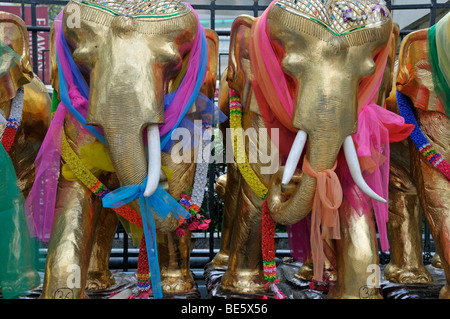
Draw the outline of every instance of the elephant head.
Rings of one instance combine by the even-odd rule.
[[[112,1],[100,2],[87,0],[82,2],[72,1],[66,6],[62,20],[64,36],[71,51],[74,60],[90,88],[89,107],[86,121],[88,125],[98,126],[102,128],[114,167],[121,185],[141,185],[147,176],[148,180],[145,196],[150,196],[158,185],[161,171],[160,138],[159,127],[165,123],[165,110],[164,99],[174,81],[180,74],[183,64],[189,57],[198,28],[198,19],[189,6],[178,1],[160,1],[156,2],[134,1]],[[170,214],[164,225],[170,225],[165,231],[174,230],[179,222]],[[148,161],[144,142],[146,131],[148,140]],[[78,14],[80,25],[74,27],[74,15]],[[132,207],[138,210],[138,205],[131,203]]]
[[[0,36],[3,42],[1,43],[0,76],[0,103],[10,100],[15,97],[18,89],[29,82],[33,79],[33,73],[29,57],[29,50],[27,30],[24,21],[14,14],[4,12],[0,12],[0,19],[2,22],[0,26]]]
[[[313,171],[318,172],[331,169],[336,162],[339,152],[344,148],[351,172],[356,184],[369,196],[380,201],[385,201],[369,188],[362,177],[351,135],[356,132],[358,112],[362,106],[359,100],[364,100],[363,96],[358,96],[358,88],[365,83],[374,83],[371,76],[376,70],[375,60],[385,53],[393,27],[391,18],[385,7],[373,1],[358,2],[326,1],[312,1],[306,2],[286,1],[274,1],[266,13],[266,25],[262,27],[262,22],[256,27],[252,17],[239,17],[233,25],[231,39],[234,50],[230,57],[228,76],[228,85],[241,93],[244,108],[247,99],[251,96],[246,89],[252,81],[255,87],[255,72],[259,67],[252,67],[256,49],[244,45],[249,41],[238,41],[239,39],[254,38],[258,27],[264,28],[275,56],[281,66],[283,79],[277,79],[286,82],[286,95],[290,95],[292,102],[291,115],[278,115],[278,121],[284,124],[295,138],[290,152],[283,154],[287,157],[286,166],[273,176],[269,184],[268,207],[274,220],[281,224],[293,224],[304,218],[310,213],[316,188],[316,179],[306,174],[292,178],[305,148],[305,157]],[[288,184],[295,190],[287,200],[282,191]]]

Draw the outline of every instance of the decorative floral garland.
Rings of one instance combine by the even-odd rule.
[[[202,204],[204,199],[205,189],[207,183],[208,167],[209,166],[208,162],[203,161],[203,155],[202,150],[211,142],[207,140],[202,140],[202,147],[198,154],[193,188],[192,188],[185,192],[183,192],[177,200],[191,215],[191,218],[185,220],[175,231],[177,235],[181,237],[185,235],[185,229],[188,229],[192,231],[197,230],[204,230],[208,229],[211,219],[206,219],[204,215],[200,213]],[[202,114],[202,129],[212,132],[212,114]]]
[[[262,220],[262,244],[263,266],[264,276],[267,283],[264,288],[270,287],[275,298],[278,299],[286,299],[286,297],[278,286],[277,273],[275,258],[275,251],[274,242],[275,228],[276,224],[270,215],[267,205],[267,195],[268,191],[267,187],[263,184],[249,164],[244,148],[242,144],[238,145],[238,138],[236,134],[233,137],[233,147],[238,167],[244,179],[254,192],[264,201],[263,205]],[[234,131],[242,129],[242,107],[239,94],[236,90],[230,89],[229,101],[230,113],[230,126]],[[241,161],[242,154],[244,157],[244,162]],[[263,299],[268,299],[265,295]]]
[[[129,300],[130,299],[148,299],[150,293],[152,293],[151,287],[150,272],[146,244],[145,237],[143,234],[141,242],[138,259],[137,280],[138,293],[137,296],[130,296]]]
[[[401,116],[404,118],[406,123],[416,125],[413,131],[410,135],[411,139],[420,152],[427,160],[430,163],[442,174],[450,181],[450,165],[433,147],[420,129],[416,119],[413,112],[413,105],[411,100],[405,95],[397,91],[397,102]]]
[[[253,170],[250,165],[246,154],[244,149],[244,145],[240,144],[238,146],[238,138],[237,134],[234,134],[233,139],[233,148],[236,159],[237,164],[240,171],[244,179],[251,188],[261,199],[265,199],[267,195],[268,191],[267,187],[262,183]],[[240,101],[240,97],[238,92],[230,88],[230,98],[229,102],[230,112],[230,126],[235,132],[242,129],[241,122],[242,124],[242,106]]]
[[[21,122],[23,110],[24,96],[24,88],[22,87],[18,89],[18,90],[16,95],[12,101],[9,119],[7,122],[6,127],[3,133],[1,140],[3,146],[8,154],[14,142],[15,137]]]
[[[61,153],[62,157],[69,167],[70,169],[81,182],[83,184],[100,199],[111,191],[101,182],[97,178],[85,165],[74,151],[68,142],[64,130],[63,131]],[[143,227],[141,218],[137,212],[128,205],[123,205],[123,206],[113,210],[117,213],[136,226]]]

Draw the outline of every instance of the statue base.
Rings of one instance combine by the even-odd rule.
[[[138,293],[137,282],[137,278],[136,273],[127,273],[116,271],[112,271],[112,274],[115,280],[115,284],[106,289],[91,291],[86,289],[86,293],[90,299],[109,299],[113,293],[119,293],[127,291],[131,291],[132,296],[136,296]],[[164,293],[163,299],[201,299],[201,294],[196,283],[193,288],[187,292],[179,293]],[[34,289],[29,291],[18,299],[38,299],[42,292],[42,283],[40,286]],[[41,283],[43,280],[43,275],[44,274],[40,273],[41,277]],[[151,293],[148,299],[153,299]]]
[[[204,276],[206,289],[208,293],[207,299],[263,299],[265,296],[269,299],[273,299],[273,294],[269,291],[265,291],[258,293],[240,293],[223,289],[221,283],[222,275],[226,272],[227,268],[223,267],[215,267],[209,262],[204,269]]]
[[[440,290],[444,286],[446,282],[444,270],[433,266],[431,264],[426,266],[433,278],[434,282],[429,284],[403,284],[393,283],[386,280],[383,275],[385,265],[381,265],[382,276],[380,284],[381,293],[384,299],[438,299]],[[277,267],[277,275],[280,280],[278,285],[288,299],[327,299],[328,291],[315,290],[310,288],[310,281],[305,281],[300,279],[295,276],[302,265],[302,262],[288,261],[283,261]],[[271,300],[273,297],[270,292],[258,294],[239,294],[222,289],[220,281],[227,268],[215,268],[209,264],[205,266],[205,275],[204,275],[206,287],[208,294],[208,299],[213,299],[217,298],[224,299],[260,299],[265,296]]]

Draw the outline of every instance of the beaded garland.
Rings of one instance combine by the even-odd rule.
[[[268,191],[266,186],[262,183],[253,170],[250,165],[242,143],[238,143],[238,138],[237,134],[233,134],[233,148],[237,164],[240,171],[244,179],[247,183],[257,195],[259,197],[264,200],[267,195]],[[242,106],[240,102],[240,97],[238,92],[233,89],[230,89],[230,98],[229,102],[230,112],[230,127],[236,132],[242,130],[241,122],[242,118]]]
[[[405,119],[405,123],[416,125],[413,131],[410,135],[411,139],[420,152],[427,160],[431,164],[442,174],[450,181],[450,165],[433,147],[420,129],[416,119],[413,112],[413,106],[412,102],[409,97],[397,91],[397,101],[399,109],[401,116]]]
[[[145,236],[142,236],[138,259],[137,280],[138,294],[136,298],[148,299],[150,293],[152,293],[151,287],[150,272],[146,245]],[[131,299],[135,298],[134,296],[132,296]]]
[[[3,146],[8,154],[10,150],[15,139],[16,134],[20,125],[23,111],[24,91],[23,87],[18,89],[18,90],[16,95],[12,101],[9,119],[6,124],[6,127],[3,133],[1,140]]]
[[[211,220],[206,218],[200,212],[204,197],[205,189],[207,181],[208,168],[209,164],[205,161],[203,161],[203,152],[202,152],[210,141],[206,140],[202,140],[202,147],[198,153],[197,158],[196,170],[194,180],[194,184],[192,188],[185,192],[182,192],[177,200],[190,214],[190,218],[185,220],[175,231],[177,235],[181,237],[185,235],[185,229],[194,230],[204,230],[208,228]],[[202,114],[202,129],[211,132],[212,128],[212,114]]]
[[[238,136],[234,133],[233,140],[233,147],[234,153],[238,167],[244,179],[253,191],[264,201],[262,215],[262,244],[263,266],[264,276],[267,283],[265,287],[269,286],[273,294],[276,299],[285,299],[286,297],[278,286],[277,273],[275,258],[275,251],[274,242],[275,228],[276,224],[270,215],[267,204],[267,195],[268,191],[267,187],[263,184],[249,164],[244,148],[243,144],[238,145]],[[236,90],[230,89],[229,101],[230,113],[230,126],[235,132],[242,129],[242,107],[239,94]],[[268,299],[265,295],[264,299]],[[244,161],[241,160],[243,156]]]

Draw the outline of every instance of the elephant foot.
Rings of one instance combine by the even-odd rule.
[[[396,283],[432,283],[433,279],[429,271],[422,265],[415,267],[407,266],[401,267],[390,263],[385,267],[384,273],[385,279],[391,282]]]
[[[41,282],[41,279],[38,272],[35,270],[30,270],[26,272],[26,277],[28,284],[29,282],[28,286],[31,288],[30,290],[34,289],[40,286]]]
[[[94,291],[103,290],[108,288],[115,284],[115,280],[114,277],[110,271],[111,270],[107,270],[103,271],[89,271],[88,273],[86,285],[86,290],[90,291]]]
[[[195,285],[194,279],[192,273],[188,272],[188,274],[184,274],[183,272],[179,271],[172,271],[169,273],[165,272],[161,273],[161,284],[163,292],[168,293],[182,293],[187,292],[193,289]]]
[[[308,263],[304,263],[299,269],[297,273],[294,276],[299,279],[303,281],[311,281],[313,280],[314,274],[312,265]],[[336,281],[337,279],[337,273],[334,269],[328,268],[329,269],[324,269],[324,278],[328,278],[329,281]]]
[[[441,259],[439,254],[436,253],[433,257],[431,263],[432,266],[436,268],[442,269],[443,268]]]
[[[229,255],[219,251],[211,262],[211,266],[215,268],[227,268],[228,265]]]
[[[450,299],[450,284],[446,283],[441,290],[439,295],[439,299]]]
[[[261,272],[253,271],[241,271],[233,273],[226,271],[221,280],[222,288],[226,290],[241,294],[248,294],[259,293],[264,292],[265,288],[264,289],[265,282],[264,277]]]
[[[313,277],[313,269],[310,263],[304,263],[299,269],[297,273],[294,276],[299,279],[303,281],[312,281]]]

